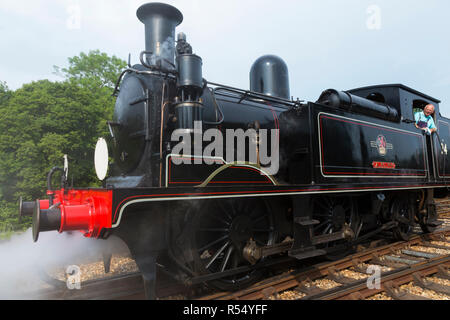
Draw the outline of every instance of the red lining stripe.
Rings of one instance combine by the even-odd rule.
[[[165,194],[159,194],[141,195],[131,196],[124,199],[120,202],[115,211],[114,218],[114,222],[116,222],[117,213],[120,208],[126,201],[131,200],[137,198],[154,197],[181,196],[179,195],[190,196],[215,195],[240,194],[253,194],[276,193],[287,193],[296,192],[319,191],[328,191],[351,190],[359,190],[382,189],[407,188],[412,188],[429,187],[429,185],[404,185],[402,186],[388,186],[368,187],[346,188],[327,188],[305,189],[282,190],[252,191],[241,191],[219,192],[191,193]],[[445,186],[443,185],[437,185],[435,188]]]
[[[351,121],[341,119],[324,115],[320,115],[320,125],[321,147],[321,151],[322,169],[324,174],[347,175],[373,175],[396,176],[415,176],[426,177],[426,173],[425,174],[408,173],[395,173],[373,172],[366,173],[354,172],[330,172],[325,170],[324,153],[323,146],[324,148],[323,139],[323,126],[322,119],[325,118],[342,122],[345,122],[354,124],[373,128],[398,133],[402,133],[415,136],[418,138],[422,138],[422,148],[423,146],[423,137],[418,135],[419,134],[410,133],[394,129],[389,129],[377,126],[374,126],[362,123]],[[424,157],[424,165],[426,164],[425,159],[425,154],[423,151]],[[382,170],[393,170],[391,169],[379,169]],[[424,171],[426,172],[426,168],[424,166]]]
[[[253,183],[260,184],[273,183],[270,179],[270,178],[265,175],[261,175],[268,180],[266,181],[219,181],[214,182],[212,181],[208,183]],[[199,182],[185,181],[172,181],[171,178],[171,165],[172,161],[169,161],[169,168],[168,172],[169,176],[168,183],[171,184],[199,184],[203,183],[203,181]],[[234,169],[238,169],[251,170],[257,172],[258,174],[261,172],[253,168],[247,167],[242,167],[232,166],[229,168]],[[171,156],[170,158],[185,159],[183,157]],[[214,161],[219,161],[224,164],[224,161],[220,159],[214,159]],[[190,157],[190,159],[193,159],[197,157],[195,157]]]
[[[444,177],[446,180],[445,176],[446,177],[450,176],[450,174],[444,174],[443,171],[441,175],[440,164],[440,158],[436,151],[436,157],[438,168],[438,172],[439,176]],[[448,131],[450,127],[448,123],[442,120],[438,120],[438,126],[440,122],[447,126],[447,129]],[[436,147],[436,145],[435,140],[433,138],[433,142]],[[438,147],[441,149],[443,149],[440,146]],[[438,139],[439,141],[439,138]],[[445,167],[445,164],[444,165]],[[450,171],[450,168],[449,169]]]

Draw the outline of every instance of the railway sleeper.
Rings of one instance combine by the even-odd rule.
[[[446,235],[444,234],[429,234],[424,236],[430,239],[429,240],[444,242],[448,243],[450,246],[450,242],[448,240],[447,242]]]
[[[418,251],[412,250],[402,250],[402,253],[409,256],[421,257],[422,258],[431,259],[436,258],[441,256],[442,255],[430,253]]]
[[[443,279],[450,280],[450,274],[449,270],[445,268],[442,266],[438,266],[438,273],[435,275],[439,278]]]
[[[313,283],[309,278],[307,278],[300,282],[300,283],[294,290],[298,292],[300,292],[305,294],[307,295],[301,299],[306,298],[306,300],[309,296],[313,296],[321,293],[326,291],[327,290],[322,289],[315,285]]]
[[[387,260],[392,260],[390,261],[398,262],[409,265],[413,265],[425,260],[427,260],[423,258],[413,257],[409,255],[404,254],[399,251],[391,250],[391,254],[388,254],[384,256]]]
[[[428,281],[421,276],[420,273],[415,273],[411,276],[413,276],[413,280],[414,284],[415,285],[424,289],[432,290],[441,293],[445,294],[450,295],[450,287],[445,285],[438,284],[431,281]]]
[[[338,272],[334,266],[330,266],[327,271],[328,271],[328,278],[333,281],[342,284],[352,284],[358,281],[355,279],[344,276]]]
[[[363,268],[364,264],[360,259],[356,258],[353,258],[352,261],[352,265],[355,271],[364,274],[369,274],[368,269],[364,267]]]
[[[385,256],[381,257],[376,253],[373,253],[370,262],[370,264],[385,266],[387,267],[396,269],[397,268],[401,268],[407,265],[406,263],[402,262],[396,262],[387,260]]]
[[[418,263],[420,261],[418,260],[412,259],[408,258],[410,257],[406,258],[403,256],[398,257],[390,255],[385,255],[384,258],[391,261],[401,263],[408,265],[413,265]]]
[[[427,247],[437,249],[450,250],[450,246],[445,246],[433,244],[430,242],[426,241],[420,246]]]
[[[361,293],[357,292],[353,292],[355,293],[350,294],[349,299],[352,300],[364,300],[364,298]]]
[[[383,284],[386,294],[395,300],[433,300],[431,299],[413,294],[410,293],[405,290],[400,289],[398,286],[391,281],[390,281]]]
[[[364,265],[364,264],[361,260],[357,258],[353,258],[352,261],[352,266],[355,271],[362,273],[367,273],[367,269],[363,267]]]
[[[403,253],[403,250],[408,250],[406,249],[396,249],[390,248],[390,252],[391,254],[386,256],[389,260],[390,258],[388,257],[395,257],[406,260],[405,261],[405,263],[410,265],[418,263],[426,260],[426,258],[412,254],[407,254]]]
[[[274,287],[270,286],[272,287],[268,287],[260,291],[262,295],[264,300],[269,300],[271,297],[275,299],[276,300],[280,300],[280,297],[277,290]]]

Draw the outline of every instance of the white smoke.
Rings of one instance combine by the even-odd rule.
[[[173,38],[172,37],[168,37],[157,49],[153,54],[147,56],[147,62],[151,65],[157,65],[159,60],[162,58],[173,60],[170,58],[174,56],[175,48],[175,42]],[[161,63],[162,67],[168,69],[172,69],[173,67],[164,60],[162,60]]]
[[[0,299],[27,299],[31,296],[35,297],[36,292],[48,285],[40,278],[39,274],[43,271],[47,272],[57,268],[64,268],[70,265],[77,265],[89,262],[102,261],[102,252],[119,253],[127,252],[128,248],[121,240],[115,237],[111,237],[107,240],[101,240],[86,238],[80,232],[66,233],[60,234],[56,231],[52,232],[44,232],[40,233],[38,242],[33,243],[31,229],[19,235],[13,235],[10,240],[6,241],[0,243]]]

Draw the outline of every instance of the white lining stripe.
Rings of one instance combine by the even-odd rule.
[[[226,162],[222,157],[211,157],[188,155],[172,154],[168,154],[166,157],[166,175],[165,179],[166,183],[166,187],[168,187],[168,165],[169,157],[174,157],[174,156],[178,157],[187,158],[196,158],[220,160],[223,162],[223,165],[227,165],[231,163],[230,162]],[[236,162],[236,167],[247,167],[252,168],[258,170],[271,181],[273,185],[276,185],[276,183],[271,176],[266,173],[263,169],[259,168],[243,163]],[[209,177],[209,176],[204,180],[206,181]]]
[[[439,177],[443,179],[448,179],[448,175],[444,176],[442,176],[440,175],[439,164],[440,166],[439,159],[439,155],[436,155],[437,168],[437,172],[438,176]],[[440,122],[441,122],[447,126],[447,130],[450,130],[450,127],[448,123],[442,120],[438,120],[438,129],[440,129],[439,121]],[[443,161],[444,169],[447,161],[447,155],[445,155],[445,160]],[[442,142],[440,141],[439,140],[439,136],[437,139],[440,144]],[[433,138],[432,144],[434,145],[434,141],[435,141]],[[448,147],[450,147],[449,145]],[[441,151],[441,148],[440,149]]]
[[[168,201],[191,200],[217,199],[232,198],[258,197],[271,196],[278,196],[301,195],[314,194],[343,193],[366,192],[382,191],[401,190],[407,189],[412,190],[445,187],[445,185],[441,185],[439,186],[432,186],[410,187],[406,187],[388,188],[390,189],[383,188],[356,190],[342,190],[328,191],[324,190],[296,192],[274,193],[241,194],[235,195],[202,196],[173,197],[157,198],[147,198],[137,199],[129,201],[122,205],[119,212],[119,216],[116,223],[112,225],[112,228],[116,228],[120,224],[123,213],[126,207],[133,204],[138,203],[147,202]]]
[[[323,177],[348,178],[356,178],[360,179],[369,178],[389,178],[393,179],[398,178],[420,178],[425,179],[427,176],[427,174],[418,176],[392,175],[386,175],[388,176],[380,175],[373,175],[375,176],[367,175],[357,175],[359,174],[351,175],[328,175],[323,172],[322,154],[321,133],[320,116],[323,115],[345,119],[357,122],[385,128],[410,134],[416,135],[422,138],[422,146],[424,151],[425,149],[423,135],[413,132],[377,124],[378,123],[373,123],[355,119],[336,115],[335,114],[331,114],[324,112],[320,112],[317,117],[318,131],[319,152],[320,168],[321,173]],[[426,169],[425,172],[429,172]]]

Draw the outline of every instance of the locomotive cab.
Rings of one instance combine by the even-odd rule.
[[[440,101],[432,97],[404,85],[400,84],[387,84],[385,85],[378,85],[358,88],[350,90],[348,92],[357,96],[389,105],[396,109],[401,116],[401,120],[409,119],[413,120],[414,118],[413,109],[422,107],[427,104],[433,104],[435,108],[435,114],[439,114],[439,105]]]
[[[379,85],[359,88],[347,91],[350,93],[371,100],[376,100],[387,104],[395,108],[399,113],[400,117],[398,121],[401,122],[400,127],[413,132],[420,132],[415,126],[415,113],[422,111],[425,106],[429,104],[434,105],[435,111],[433,117],[437,130],[435,134],[425,137],[426,143],[426,154],[428,166],[428,181],[434,181],[447,179],[447,174],[443,173],[450,170],[450,161],[446,158],[447,146],[450,142],[449,129],[449,120],[441,115],[439,105],[441,101],[423,93],[401,84],[388,84],[386,85]]]

